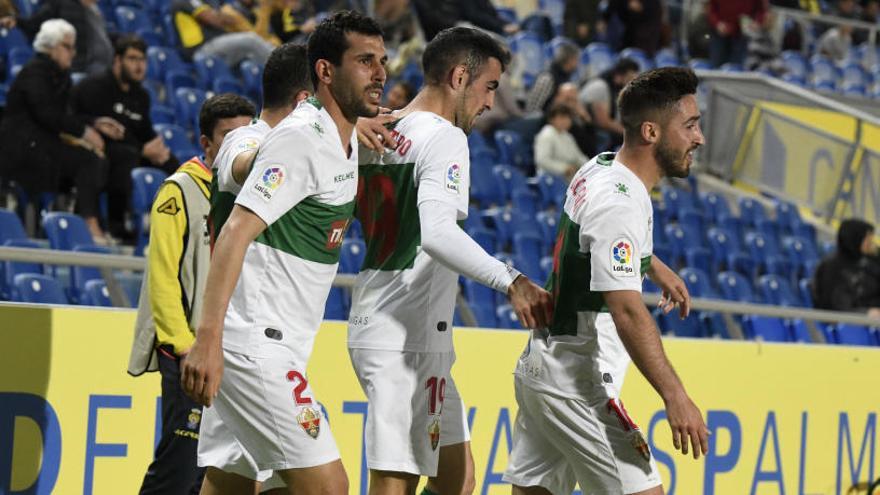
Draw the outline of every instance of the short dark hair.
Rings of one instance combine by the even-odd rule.
[[[621,92],[618,99],[618,106],[622,124],[628,137],[637,135],[643,122],[654,119],[661,121],[667,118],[664,114],[677,104],[682,97],[695,94],[698,86],[698,78],[690,68],[666,67],[645,72],[633,79]]]
[[[565,116],[573,119],[573,114],[572,110],[568,107],[564,105],[558,104],[554,104],[547,112],[546,120],[549,121],[559,116]]]
[[[199,117],[199,126],[200,134],[211,138],[214,130],[219,120],[229,118],[244,116],[253,118],[256,114],[256,110],[253,104],[244,97],[230,93],[225,93],[213,96],[205,101],[200,110]]]
[[[641,68],[640,67],[637,62],[629,58],[621,58],[612,66],[610,70],[613,75],[622,75],[631,72],[639,72]]]
[[[382,30],[376,21],[355,11],[343,10],[335,13],[322,21],[308,39],[308,50],[309,72],[313,85],[317,90],[318,84],[318,76],[314,69],[318,60],[322,59],[327,60],[335,66],[341,65],[343,54],[349,48],[347,34],[352,32],[368,36],[383,36]]]
[[[496,58],[501,64],[503,72],[510,61],[510,53],[500,44],[487,34],[476,29],[464,27],[452,27],[444,30],[437,34],[427,45],[422,57],[422,64],[424,72],[425,82],[430,85],[441,85],[453,67],[464,64],[471,82],[478,76],[490,58]]]
[[[114,45],[114,52],[116,56],[122,57],[128,49],[134,49],[143,53],[146,54],[147,46],[142,38],[133,34],[119,36]]]
[[[275,48],[271,53],[266,63],[262,77],[263,101],[263,108],[277,108],[293,104],[296,95],[301,91],[315,92],[311,80],[306,45],[289,43]]]

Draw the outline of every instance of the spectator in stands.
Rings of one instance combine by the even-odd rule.
[[[373,16],[382,29],[386,50],[397,50],[402,44],[419,37],[419,44],[424,47],[424,41],[419,30],[417,18],[409,0],[376,0]]]
[[[72,65],[73,72],[99,73],[107,69],[112,62],[113,54],[113,47],[106,30],[105,21],[97,5],[97,0],[45,0],[37,11],[30,18],[14,17],[5,17],[0,20],[0,26],[10,28],[17,26],[32,40],[45,21],[58,18],[66,20],[73,26],[77,34],[76,53]]]
[[[617,98],[622,88],[639,74],[639,65],[631,59],[622,58],[614,66],[586,83],[580,92],[579,97],[580,102],[589,110],[594,125],[605,134],[596,145],[601,149],[607,149],[618,146],[622,143],[624,129],[619,119],[617,105]]]
[[[7,96],[7,104],[0,130],[0,148],[4,157],[0,162],[0,175],[16,181],[29,193],[47,192],[56,193],[73,183],[76,190],[76,212],[82,216],[96,240],[104,239],[98,218],[98,197],[106,178],[106,163],[103,158],[105,143],[99,132],[88,124],[89,118],[68,112],[71,83],[70,70],[75,53],[76,31],[70,23],[60,18],[43,22],[36,36],[33,45],[36,54],[22,69],[12,83]],[[106,130],[112,125],[99,118],[94,125]]]
[[[587,157],[580,150],[574,138],[569,132],[572,125],[573,116],[572,112],[568,107],[561,105],[555,105],[550,108],[547,115],[547,123],[536,136],[534,144],[534,157],[537,170],[557,176],[569,181],[576,171],[587,161]]]
[[[403,81],[398,81],[387,91],[386,107],[392,110],[399,110],[406,106],[412,99],[415,95],[415,91],[411,85]]]
[[[828,14],[833,16],[840,17],[847,19],[859,19],[861,15],[861,10],[859,4],[854,0],[837,0],[836,4],[832,8]]]
[[[189,58],[196,56],[216,56],[221,58],[229,65],[235,67],[242,61],[249,58],[260,64],[264,64],[273,48],[272,44],[262,38],[255,31],[239,32],[228,32],[239,28],[241,20],[237,16],[221,11],[219,0],[171,0],[171,10],[184,53]]]
[[[747,70],[752,71],[766,70],[780,76],[784,73],[786,69],[780,57],[782,51],[784,31],[784,22],[770,11],[765,17],[763,24],[748,23],[744,32],[748,40],[747,49],[747,57],[743,67]]]
[[[599,36],[604,35],[605,29],[605,22],[600,15],[600,0],[566,0],[563,18],[563,29],[564,35],[582,47],[584,47]]]
[[[649,57],[653,57],[654,53],[659,49],[661,40],[661,32],[663,24],[663,8],[660,0],[609,0],[606,17],[616,16],[622,23],[624,27],[622,46],[638,48],[645,52]]]
[[[498,34],[514,34],[520,29],[516,23],[507,23],[499,15],[490,0],[413,0],[413,5],[423,31],[426,41],[431,41],[441,30],[463,23],[467,23]]]
[[[747,41],[740,28],[742,16],[744,16],[759,24],[763,23],[768,10],[767,0],[709,0],[709,22],[712,28],[710,35],[710,61],[713,67],[719,67],[726,63],[744,64],[746,56]]]
[[[859,20],[871,24],[877,24],[878,20],[880,20],[880,0],[867,0],[863,2]],[[853,42],[854,45],[858,45],[869,40],[869,32],[864,29],[855,29],[852,34]]]
[[[197,448],[202,407],[182,393],[179,369],[182,357],[186,355],[194,341],[209,266],[210,248],[207,219],[210,210],[211,166],[226,134],[234,129],[248,124],[255,116],[255,108],[249,101],[237,95],[223,94],[207,99],[199,115],[200,143],[204,151],[204,160],[194,156],[166,180],[158,191],[150,212],[150,239],[147,268],[142,287],[128,372],[134,376],[158,370],[162,377],[162,436],[141,487],[140,494],[197,494],[205,471],[197,467]]]
[[[74,88],[72,94],[72,106],[75,113],[95,118],[102,117],[115,123],[106,132],[102,132],[105,142],[105,152],[109,165],[107,186],[108,198],[108,226],[111,234],[117,237],[127,237],[125,230],[125,216],[131,197],[131,170],[142,165],[162,168],[169,173],[173,172],[178,163],[159,135],[154,131],[150,117],[150,101],[148,93],[140,86],[146,75],[146,44],[136,34],[119,37],[116,43],[113,67],[104,73],[87,77]]]
[[[845,61],[852,45],[852,27],[848,25],[838,25],[825,31],[819,40],[817,48],[818,53],[839,63]]]
[[[547,110],[560,85],[570,80],[572,75],[577,70],[580,56],[580,50],[575,44],[565,43],[558,46],[554,55],[553,60],[549,68],[537,76],[534,84],[527,97],[525,108],[526,112],[545,111]]]
[[[580,102],[578,95],[578,88],[576,84],[568,82],[561,85],[558,90],[551,107],[559,105],[566,107],[570,112],[572,119],[572,125],[569,132],[574,138],[581,152],[587,156],[592,156],[597,153],[596,138],[596,130],[592,123],[592,119],[584,104]]]
[[[815,308],[828,310],[866,312],[870,315],[880,318],[880,265],[877,261],[878,249],[874,239],[875,229],[870,223],[856,219],[847,219],[841,223],[837,236],[837,249],[835,253],[822,260],[814,275],[812,289]]]
[[[269,20],[272,33],[280,39],[282,43],[293,42],[305,42],[307,37],[314,31],[317,26],[314,8],[310,0],[276,0],[275,5],[270,15]]]

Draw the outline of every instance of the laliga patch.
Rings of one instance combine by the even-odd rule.
[[[283,169],[279,166],[274,166],[270,165],[264,169],[259,180],[254,185],[254,192],[260,196],[264,201],[269,202],[277,189],[283,184],[285,177]]]
[[[256,138],[250,137],[252,138],[247,138],[237,144],[236,149],[238,153],[255,150],[259,147],[259,143]]]
[[[446,172],[445,187],[447,192],[454,194],[458,194],[461,188],[462,174],[461,166],[456,163],[451,163],[448,167]]]
[[[633,264],[634,256],[633,244],[628,238],[621,238],[612,243],[611,249],[611,270],[614,276],[619,277],[636,277],[636,272]]]

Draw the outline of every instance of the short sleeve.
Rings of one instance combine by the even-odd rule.
[[[429,145],[425,148],[417,159],[416,179],[418,187],[418,205],[430,201],[439,201],[454,206],[459,214],[459,219],[465,218],[468,212],[469,192],[469,173],[470,165],[467,138],[459,129],[450,127],[445,129],[432,139]]]
[[[306,197],[316,192],[316,179],[312,164],[314,156],[319,145],[309,138],[308,134],[298,128],[285,126],[274,130],[268,134],[257,154],[254,165],[237,198],[235,203],[247,208],[257,215],[269,226]]]
[[[611,99],[611,95],[610,90],[605,82],[599,79],[596,79],[585,85],[580,94],[580,100],[583,104],[602,103],[609,103]]]
[[[586,206],[579,217],[581,246],[590,252],[590,291],[601,292],[621,290],[632,290],[641,292],[642,281],[641,264],[642,253],[650,254],[650,247],[647,241],[647,218],[642,218],[641,211],[636,202],[619,196],[613,198],[612,202],[594,207]]]
[[[260,147],[260,140],[245,128],[240,128],[235,130],[224,138],[223,142],[214,162],[217,166],[217,177],[218,187],[219,191],[236,192],[240,191],[241,186],[234,181],[233,174],[233,163],[240,153],[256,150]]]

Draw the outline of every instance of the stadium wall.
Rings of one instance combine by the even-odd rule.
[[[674,453],[662,403],[638,372],[632,368],[622,397],[634,420],[644,429],[669,494],[843,494],[854,484],[880,475],[876,453],[880,349],[834,346],[665,339],[667,351],[695,401],[703,411],[711,431],[711,449],[706,459],[697,460]],[[1,305],[0,350],[0,493],[113,494],[136,492],[150,459],[159,428],[159,381],[157,373],[134,379],[125,373],[134,319],[133,311]],[[478,494],[511,493],[500,479],[506,463],[515,415],[511,370],[526,341],[524,332],[463,329],[455,331],[458,358],[453,375],[469,409]],[[362,444],[363,425],[367,407],[347,358],[344,323],[327,322],[319,333],[309,374],[315,393],[326,409],[348,473],[352,493],[366,493],[366,480]]]

